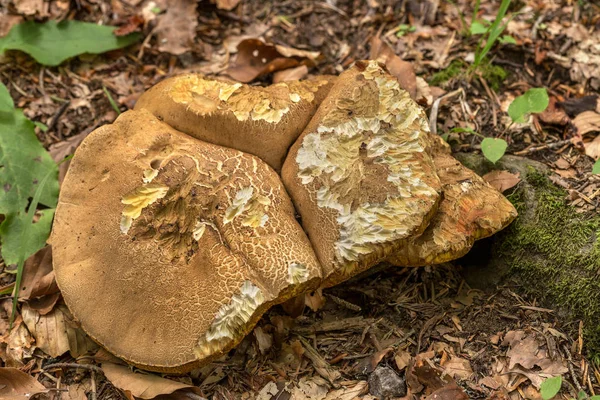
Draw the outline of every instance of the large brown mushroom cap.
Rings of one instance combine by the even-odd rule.
[[[67,305],[89,335],[117,356],[146,369],[160,371],[185,371],[219,356],[238,343],[272,304],[282,302],[318,284],[320,268],[309,241],[295,219],[294,208],[276,173],[258,158],[235,150],[201,142],[173,129],[146,111],[130,111],[120,116],[116,121],[93,132],[78,149],[63,183],[51,238],[56,278]]]
[[[282,170],[282,178],[302,218],[302,223],[309,236],[323,269],[324,286],[330,286],[349,278],[383,260],[409,239],[419,235],[426,227],[437,208],[440,186],[430,154],[431,140],[423,111],[399,85],[397,81],[375,61],[358,63],[339,77],[308,126],[290,150]]]
[[[304,81],[283,82],[266,87],[258,87],[217,79],[211,79],[195,73],[168,78],[150,89],[136,102],[135,110],[146,109],[174,128],[202,140],[256,155],[276,170],[279,171],[288,150],[310,120],[322,100],[329,90],[331,78],[323,76]]]
[[[434,161],[437,173],[442,184],[443,196],[436,214],[423,234],[406,243],[403,247],[390,256],[387,261],[396,266],[420,266],[443,263],[463,256],[470,250],[475,241],[489,236],[503,229],[517,216],[516,209],[505,197],[476,174],[452,157],[449,146],[438,136],[431,136],[434,141]]]

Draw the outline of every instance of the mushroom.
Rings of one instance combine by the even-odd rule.
[[[476,174],[452,157],[449,146],[438,136],[431,136],[434,143],[434,164],[442,185],[443,198],[436,214],[423,234],[405,243],[403,247],[393,253],[386,261],[397,266],[420,266],[444,263],[462,257],[471,249],[475,241],[489,236],[502,229],[512,222],[517,215],[516,209],[505,197]]]
[[[311,121],[291,149],[282,169],[282,179],[293,201],[323,269],[323,287],[332,286],[369,268],[383,260],[411,239],[422,233],[437,210],[441,188],[431,155],[432,142],[424,112],[399,85],[398,81],[388,73],[376,61],[360,62],[340,75]]]
[[[67,305],[89,335],[112,353],[142,368],[155,371],[184,372],[220,356],[240,342],[267,309],[318,285],[321,271],[311,245],[296,219],[293,206],[277,174],[257,157],[235,150],[200,141],[175,130],[145,110],[125,112],[111,125],[104,126],[91,133],[78,148],[62,187],[51,239],[56,279]]]
[[[140,97],[134,109],[146,109],[174,128],[191,136],[211,143],[237,149],[257,156],[279,172],[288,149],[302,131],[329,90],[332,77],[322,76],[309,80],[277,83],[267,87],[250,86],[220,79],[210,79],[198,74],[186,74],[166,79],[153,87]]]
[[[135,111],[124,112],[113,124],[98,128],[85,139],[75,154],[62,187],[51,238],[56,280],[71,311],[91,337],[114,354],[139,367],[152,371],[184,372],[218,358],[242,340],[268,308],[314,288],[332,286],[384,261],[401,266],[439,263],[464,255],[476,240],[502,229],[517,215],[513,206],[499,193],[452,157],[447,143],[430,133],[424,113],[380,63],[362,60],[335,79],[324,77],[260,88],[190,74],[164,80],[141,97]],[[295,219],[300,213],[302,226]]]

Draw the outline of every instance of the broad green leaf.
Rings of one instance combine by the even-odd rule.
[[[597,395],[589,397],[589,400],[600,400],[600,395]]]
[[[35,125],[23,115],[22,110],[13,108],[8,111],[0,112],[0,213],[6,217],[0,226],[0,240],[2,244],[2,254],[7,264],[12,264],[18,261],[15,257],[21,245],[25,252],[37,247],[40,240],[42,228],[46,227],[45,238],[49,231],[49,224],[45,224],[44,216],[36,225],[40,225],[32,229],[35,233],[34,237],[29,237],[21,243],[20,234],[23,230],[27,206],[45,177],[50,175],[52,179],[46,180],[46,184],[41,187],[39,193],[39,203],[51,209],[56,206],[58,193],[58,167],[37,139],[34,130]],[[0,83],[0,103],[5,105],[9,103],[1,96],[6,90],[5,86]],[[52,210],[47,210],[45,219],[51,219]],[[25,254],[26,257],[34,252]]]
[[[600,174],[600,159],[596,161],[593,166],[592,171],[593,174]]]
[[[8,50],[20,50],[32,56],[35,60],[44,65],[55,66],[72,57],[86,53],[98,54],[128,46],[139,39],[140,35],[136,33],[121,37],[117,37],[113,33],[114,27],[100,25],[79,21],[50,21],[43,23],[37,23],[33,21],[28,21],[14,26],[6,36],[0,39],[0,54]]]
[[[521,123],[525,122],[525,116],[532,113],[541,113],[548,107],[549,101],[547,92],[545,88],[532,88],[519,97],[515,98],[508,108],[508,114],[514,122]]]
[[[504,155],[507,148],[507,144],[505,140],[502,139],[484,138],[481,144],[481,149],[483,154],[487,159],[493,163],[495,163]]]
[[[553,398],[553,397],[557,395],[561,388],[562,382],[562,376],[556,376],[556,377],[545,379],[547,380],[543,381],[540,387],[540,393],[543,400],[549,400]]]
[[[12,97],[11,97],[9,92],[5,85],[0,82],[0,112],[12,112],[14,108],[14,103]]]
[[[0,236],[2,239],[2,256],[7,264],[17,264],[20,254],[24,253],[24,260],[45,246],[50,230],[55,209],[47,209],[39,212],[40,216],[39,220],[32,224],[25,212],[17,214],[11,214],[7,216],[5,221],[0,225]],[[24,231],[26,239],[21,241]]]
[[[588,398],[588,397],[585,391],[581,390],[579,393],[578,391],[577,400],[584,400]]]
[[[509,35],[504,35],[499,39],[500,43],[505,44],[517,44],[515,38]]]
[[[488,26],[484,25],[484,22],[488,22],[486,21],[473,21],[473,22],[470,27],[470,32],[472,35],[476,35],[483,34],[488,30]]]

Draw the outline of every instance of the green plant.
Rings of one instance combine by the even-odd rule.
[[[86,53],[97,54],[125,47],[135,42],[141,37],[136,33],[121,37],[117,37],[113,33],[114,27],[100,25],[79,21],[68,20],[59,22],[55,21],[50,21],[43,23],[37,23],[33,21],[24,22],[14,26],[5,37],[0,38],[0,55],[7,50],[19,50],[28,54],[41,64],[51,66],[55,66],[72,57]]]
[[[0,187],[3,191],[0,201],[0,214],[4,215],[4,220],[0,225],[0,236],[2,257],[7,265],[16,264],[21,253],[27,257],[43,247],[47,238],[58,195],[58,168],[50,156],[42,146],[35,135],[35,124],[24,116],[23,111],[14,107],[13,101],[6,87],[0,83]],[[38,212],[39,218],[34,225],[28,217],[26,210],[30,200],[40,188],[39,203],[48,208]],[[25,241],[21,241],[21,234],[26,228],[30,234]],[[47,175],[54,177],[42,188],[41,184]]]
[[[592,170],[592,174],[600,174],[600,159],[594,163]]]
[[[543,400],[549,400],[553,398],[557,395],[561,388],[562,384],[562,376],[557,376],[555,377],[549,378],[543,381],[540,388],[540,394]]]
[[[495,43],[499,40],[500,36],[504,31],[508,23],[502,23],[512,0],[502,0],[502,1],[497,14],[494,20],[485,31],[481,33],[482,36],[478,43],[474,61],[471,67],[473,71],[477,70]],[[475,30],[481,31],[484,23],[480,21],[479,23],[481,26],[475,24]],[[473,28],[473,23],[471,26],[471,32]],[[511,40],[506,38],[505,38],[505,40]],[[473,21],[476,22],[474,17]]]
[[[14,103],[5,85],[0,82],[0,186],[4,192],[0,199],[0,214],[4,215],[4,220],[0,225],[0,240],[2,244],[2,257],[7,265],[16,264],[16,280],[14,288],[14,300],[12,318],[15,314],[16,301],[23,270],[24,261],[44,245],[49,234],[58,195],[58,170],[57,166],[35,136],[35,124],[24,116],[23,111],[14,107]],[[46,209],[38,211],[39,219],[34,223],[34,217],[39,204],[45,205]]]
[[[400,24],[399,26],[398,24],[396,35],[397,37],[401,37],[405,35],[407,33],[413,32],[417,29],[415,27],[410,25],[404,24]]]
[[[557,377],[548,378],[542,382],[540,389],[540,394],[543,400],[548,400],[552,399],[557,395],[561,388],[562,384],[562,376],[555,376]],[[588,396],[584,391],[580,391],[577,395],[577,400],[600,400],[600,395]],[[576,400],[572,398],[571,398],[571,400]]]
[[[508,108],[508,113],[512,120],[517,123],[521,123],[525,122],[525,116],[534,113],[540,113],[546,110],[549,104],[549,98],[545,88],[531,88],[522,95],[515,98]]]

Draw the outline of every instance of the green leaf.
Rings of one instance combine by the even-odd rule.
[[[58,194],[58,167],[37,139],[34,129],[36,125],[24,116],[22,110],[13,108],[8,111],[0,112],[0,213],[6,217],[0,225],[0,240],[2,244],[2,256],[7,264],[14,264],[19,260],[17,256],[20,250],[26,251],[25,258],[29,256],[40,243],[40,237],[44,236],[43,242],[49,233],[49,224],[45,222],[51,220],[52,210],[45,210],[41,220],[34,224],[39,226],[32,228],[33,237],[27,237],[21,244],[20,235],[24,228],[26,209],[30,199],[39,191],[39,203],[51,209],[56,206]],[[8,104],[2,95],[6,91],[6,87],[0,83],[0,104]],[[49,176],[53,179],[48,180],[45,176]],[[47,183],[41,187],[43,180]],[[45,226],[45,233],[41,232]]]
[[[484,25],[484,22],[488,22],[486,21],[473,21],[473,22],[470,27],[470,32],[472,35],[476,35],[483,34],[488,31],[488,26]]]
[[[592,170],[592,174],[600,174],[600,159],[594,163]]]
[[[549,400],[553,398],[553,397],[557,395],[561,388],[562,382],[562,376],[557,376],[552,378],[549,378],[542,382],[540,389],[540,393],[543,400]]]
[[[589,397],[589,400],[600,400],[600,395],[597,395]]]
[[[7,264],[16,264],[21,253],[25,254],[24,260],[45,246],[51,227],[54,209],[47,209],[39,211],[40,217],[35,223],[28,219],[25,212],[17,214],[11,214],[7,216],[5,221],[0,225],[0,237],[2,237],[2,256]],[[25,236],[25,240],[21,241],[21,236]]]
[[[508,114],[514,122],[521,123],[525,122],[525,116],[532,113],[541,113],[548,107],[549,101],[547,92],[545,88],[532,88],[519,97],[515,98],[508,108]]]
[[[12,98],[7,88],[4,84],[0,83],[0,112],[12,112],[14,108],[14,103]]]
[[[578,391],[577,400],[584,400],[588,398],[587,393],[586,395],[585,391],[581,390],[579,393]]]
[[[20,50],[32,56],[35,60],[44,65],[55,66],[72,57],[86,53],[97,54],[125,47],[137,41],[141,36],[136,33],[121,37],[117,37],[113,33],[114,27],[100,25],[79,21],[50,21],[43,23],[37,23],[33,21],[27,21],[13,27],[6,37],[0,38],[0,54],[8,50]]]
[[[517,44],[515,38],[509,35],[504,35],[499,39],[500,43],[505,44]]]
[[[495,163],[504,155],[507,148],[507,144],[504,139],[484,138],[481,144],[481,149],[483,154],[487,159],[493,163]]]

